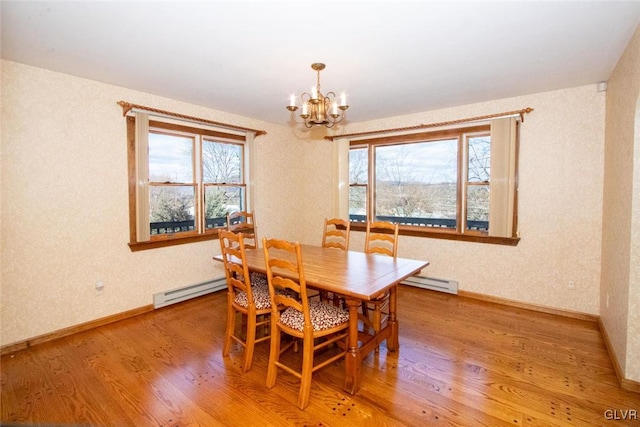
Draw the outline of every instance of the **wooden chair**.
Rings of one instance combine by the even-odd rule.
[[[245,247],[247,249],[256,249],[259,241],[258,239],[257,228],[255,225],[255,218],[253,213],[244,211],[239,211],[227,215],[227,230],[236,233],[242,233],[243,235]],[[261,273],[251,273],[252,285],[254,281],[264,283],[266,283],[266,275]]]
[[[383,222],[380,221],[376,222],[367,222],[365,241],[365,253],[372,254],[380,254],[395,257],[397,256],[399,225],[397,223]],[[382,329],[382,325],[388,320],[389,314],[389,291],[384,294],[375,300],[368,301],[364,301],[362,305],[363,317],[363,322],[377,333]],[[376,346],[375,352],[380,349]]]
[[[268,285],[265,277],[261,280],[254,275],[250,275],[245,259],[245,246],[243,234],[221,230],[219,234],[220,243],[228,289],[228,296],[227,321],[223,351],[223,356],[229,356],[232,342],[235,341],[244,347],[244,359],[242,367],[243,372],[250,371],[255,344],[270,339],[268,334],[260,338],[256,338],[257,329],[261,326],[266,327],[269,323],[271,311],[271,301],[269,294]],[[246,320],[245,338],[242,338],[241,334],[236,334],[236,316],[239,312]]]
[[[350,222],[346,220],[338,218],[326,219],[325,217],[322,241],[322,247],[329,248],[334,248],[347,251],[349,247],[350,227]],[[333,301],[334,305],[344,305],[338,295],[325,292],[320,292],[321,299]]]
[[[367,224],[365,242],[365,253],[373,254],[377,253],[394,257],[397,257],[398,239],[399,226],[400,225],[388,222],[379,221],[377,222],[368,222]]]
[[[253,213],[244,211],[239,211],[227,215],[227,230],[236,233],[242,233],[245,239],[245,248],[254,249],[258,247],[258,237]]]
[[[335,248],[343,250],[348,250],[349,245],[350,227],[350,222],[339,218],[334,218],[330,219],[325,219],[322,241],[322,246],[328,248]]]
[[[310,301],[308,297],[300,245],[286,241],[264,238],[263,245],[272,310],[271,319],[271,344],[266,384],[270,389],[275,385],[278,368],[295,376],[301,380],[298,399],[298,407],[303,410],[309,402],[312,373],[346,356],[349,313],[341,308],[319,301]],[[281,354],[295,344],[302,339],[302,368],[297,369],[281,360]],[[339,352],[326,358],[314,366],[314,355],[317,350],[323,349],[333,343],[342,344],[333,349]],[[281,332],[294,338],[281,348]]]

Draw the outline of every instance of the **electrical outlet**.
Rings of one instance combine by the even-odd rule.
[[[96,295],[100,295],[103,293],[105,284],[104,281],[100,280],[98,280],[95,285]]]
[[[575,289],[575,282],[573,281],[569,281],[568,285],[568,289],[573,290]]]

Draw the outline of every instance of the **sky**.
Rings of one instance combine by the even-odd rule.
[[[156,176],[163,180],[168,179],[173,182],[193,182],[193,163],[192,159],[193,139],[188,137],[181,137],[150,133],[149,136],[149,175],[151,181],[154,181]]]
[[[456,182],[457,176],[457,139],[443,141],[380,146],[376,148],[377,179],[397,181],[400,176],[404,182],[418,182],[431,183]],[[361,178],[366,179],[366,175]]]

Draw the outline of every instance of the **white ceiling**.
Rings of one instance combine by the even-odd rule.
[[[357,122],[606,81],[640,21],[640,1],[469,1],[228,1],[87,1],[1,1],[1,55],[6,59],[276,123],[289,124],[289,113],[285,108],[290,94],[309,91],[316,78],[309,64],[322,61],[328,66],[321,74],[322,91],[347,92],[349,102],[348,121]]]

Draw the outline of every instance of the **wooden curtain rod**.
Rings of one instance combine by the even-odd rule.
[[[362,136],[378,134],[422,129],[427,128],[438,127],[469,122],[484,120],[494,118],[518,115],[520,116],[520,120],[524,122],[524,114],[527,114],[533,111],[533,108],[527,108],[519,110],[474,117],[470,118],[460,119],[443,122],[427,124],[422,124],[413,126],[398,128],[387,129],[355,133],[339,135],[325,136],[324,138],[332,141],[336,139],[358,136]]]
[[[256,136],[265,135],[267,132],[263,130],[259,130],[237,126],[190,116],[185,115],[162,110],[154,108],[130,103],[123,101],[119,101],[118,103],[123,109],[123,116],[126,116],[129,111],[133,109],[137,109],[168,116],[201,123],[216,126],[227,128],[227,129],[243,131],[254,132]]]

